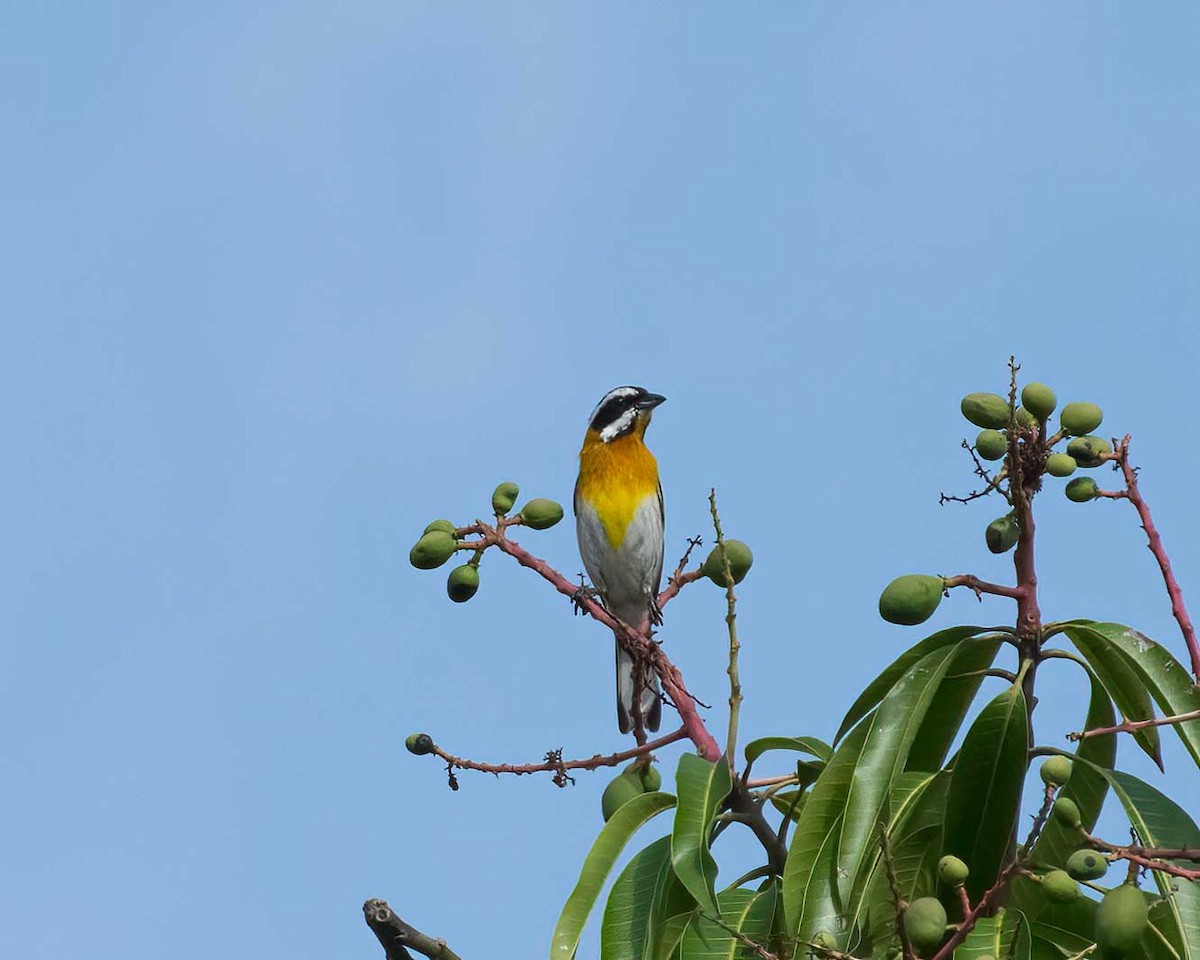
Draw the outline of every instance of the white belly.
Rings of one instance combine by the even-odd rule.
[[[618,548],[611,547],[602,524],[594,509],[586,503],[578,503],[576,523],[580,551],[587,573],[613,615],[638,628],[650,610],[650,601],[657,595],[661,579],[664,546],[662,517],[658,497],[652,495],[645,498],[635,513]]]

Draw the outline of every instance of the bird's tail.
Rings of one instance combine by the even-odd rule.
[[[617,641],[616,646],[616,674],[618,723],[621,733],[629,733],[634,727],[634,712],[635,696],[639,697],[643,727],[650,732],[658,731],[660,725],[662,703],[658,679],[650,665],[643,665],[641,678],[635,676],[636,670],[635,658]]]

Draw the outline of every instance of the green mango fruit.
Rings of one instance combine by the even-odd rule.
[[[1020,533],[1020,528],[1015,516],[1007,515],[991,522],[985,530],[985,540],[989,551],[995,554],[1000,554],[1008,551],[1017,543]]]
[[[493,492],[491,501],[494,513],[498,516],[506,515],[513,507],[519,494],[519,486],[513,482],[507,481],[499,484]]]
[[[1069,443],[1067,449],[1067,454],[1075,459],[1078,465],[1086,468],[1100,466],[1104,461],[1099,458],[1105,454],[1111,453],[1112,448],[1109,442],[1101,437],[1090,435],[1073,438]]]
[[[997,430],[988,429],[980,432],[976,438],[975,449],[978,455],[984,460],[993,461],[1003,458],[1007,452],[1007,441],[1004,435]]]
[[[1087,502],[1096,498],[1100,489],[1091,477],[1078,477],[1068,482],[1065,489],[1065,494],[1069,500],[1079,503]]]
[[[1073,457],[1064,453],[1054,453],[1049,456],[1046,461],[1046,472],[1055,477],[1065,477],[1070,475],[1076,471],[1077,464]]]
[[[1053,390],[1045,384],[1035,382],[1027,385],[1022,389],[1021,396],[1022,405],[1040,421],[1046,420],[1056,407],[1057,399]]]
[[[619,808],[629,801],[646,792],[641,778],[636,771],[625,771],[614,778],[605,789],[602,796],[602,809],[603,817],[606,823]]]
[[[1046,896],[1046,899],[1053,903],[1062,904],[1071,903],[1079,897],[1080,893],[1079,883],[1063,870],[1053,870],[1042,876],[1042,889]]]
[[[1066,863],[1065,868],[1069,875],[1078,880],[1094,880],[1103,877],[1108,871],[1109,863],[1105,858],[1095,851],[1086,848],[1078,850],[1071,854]]]
[[[1074,402],[1066,405],[1060,413],[1060,422],[1063,430],[1070,435],[1080,436],[1089,434],[1103,422],[1103,413],[1100,407],[1093,403],[1081,402]]]
[[[1148,905],[1145,897],[1137,886],[1127,883],[1110,890],[1103,898],[1096,909],[1094,935],[1097,943],[1102,951],[1106,949],[1123,952],[1135,946],[1141,938],[1148,925]]]
[[[423,532],[423,535],[434,531],[440,531],[445,532],[453,536],[458,528],[450,521],[443,519],[438,519],[427,525]]]
[[[1058,822],[1070,829],[1079,828],[1082,824],[1081,813],[1076,803],[1069,798],[1060,796],[1055,800],[1051,810],[1051,816]]]
[[[947,914],[941,902],[936,897],[922,897],[911,902],[904,910],[903,919],[904,928],[909,940],[918,951],[930,951],[939,946],[946,934]]]
[[[937,870],[940,881],[949,886],[958,886],[965,882],[969,875],[969,869],[965,862],[953,855],[946,855],[941,858],[938,864]]]
[[[724,553],[720,546],[713,548],[701,567],[701,573],[723,589],[729,585],[725,574],[724,555],[728,556],[731,575],[735,584],[742,582],[752,565],[754,558],[749,547],[741,541],[726,539],[724,543]]]
[[[885,587],[879,598],[879,612],[883,619],[891,623],[902,625],[916,625],[928,620],[942,600],[944,585],[942,578],[928,575],[910,574],[897,577]]]
[[[836,950],[838,945],[836,936],[832,933],[823,929],[814,934],[810,942],[817,947],[827,950]]]
[[[529,500],[520,511],[520,515],[525,525],[537,530],[543,530],[554,526],[562,519],[564,511],[562,506],[558,502],[543,498]]]
[[[1015,411],[1015,419],[1018,425],[1023,428],[1029,428],[1038,424],[1038,418],[1028,410],[1023,407],[1017,407]]]
[[[453,556],[457,548],[457,542],[452,535],[442,530],[433,530],[423,535],[410,551],[409,560],[414,567],[425,570],[437,568]]]
[[[479,585],[479,575],[477,567],[468,563],[455,567],[449,575],[447,583],[447,593],[451,600],[457,603],[465,602],[471,599],[477,592]]]
[[[641,781],[646,792],[656,792],[661,788],[662,782],[662,776],[657,767],[651,764],[648,764],[641,767],[640,772]]]
[[[1066,783],[1070,776],[1073,768],[1073,763],[1070,758],[1060,755],[1055,755],[1045,759],[1040,768],[1040,776],[1044,783],[1060,787]]]
[[[962,399],[960,406],[961,412],[966,419],[975,425],[982,428],[1000,429],[1008,426],[1010,413],[1008,401],[996,394],[983,392],[969,394]]]
[[[432,754],[435,746],[431,737],[425,733],[415,733],[409,735],[405,741],[406,749],[411,753],[418,756]]]

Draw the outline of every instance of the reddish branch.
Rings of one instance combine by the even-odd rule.
[[[1012,587],[984,581],[974,575],[968,574],[963,574],[944,578],[944,585],[947,589],[958,586],[966,586],[978,595],[989,594],[1020,600],[1023,595],[1021,587]]]
[[[1158,562],[1171,602],[1172,612],[1179,625],[1189,652],[1194,677],[1200,683],[1200,644],[1184,602],[1181,588],[1176,580],[1160,536],[1153,522],[1149,508],[1139,492],[1136,469],[1131,466],[1128,455],[1130,436],[1126,435],[1123,439],[1115,442],[1113,459],[1119,464],[1126,484],[1126,495],[1137,511],[1148,540],[1148,546]]]
[[[1127,721],[1114,726],[1091,729],[1067,734],[1067,740],[1078,741],[1089,738],[1104,735],[1125,732],[1134,732],[1145,728],[1176,724],[1194,720],[1200,720],[1200,709],[1179,715],[1138,721]]]
[[[580,609],[613,631],[621,644],[635,656],[650,664],[659,677],[665,693],[679,714],[687,737],[693,742],[700,756],[715,763],[723,753],[697,713],[695,700],[687,689],[680,671],[667,657],[661,646],[650,637],[648,627],[644,633],[615,618],[594,599],[581,593],[579,585],[569,580],[543,560],[532,555],[519,544],[507,538],[503,533],[481,521],[458,532],[479,534],[480,540],[467,542],[464,546],[472,547],[477,543],[484,546],[495,546],[551,583],[561,594],[572,599]],[[659,598],[660,609],[677,592],[668,587]]]
[[[688,737],[686,729],[682,727],[675,731],[646,744],[623,751],[605,755],[597,754],[588,759],[563,760],[557,752],[548,753],[546,761],[538,763],[521,764],[503,763],[495,764],[476,761],[454,755],[435,745],[432,752],[454,767],[499,775],[504,774],[524,775],[542,772],[558,772],[575,769],[594,770],[604,767],[610,767],[646,754]]]
[[[1110,860],[1124,860],[1145,868],[1192,880],[1200,880],[1200,869],[1193,869],[1182,867],[1167,861],[1182,860],[1200,863],[1200,848],[1179,848],[1145,847],[1134,844],[1123,846],[1109,843],[1086,833],[1083,837],[1088,844],[1105,853]]]

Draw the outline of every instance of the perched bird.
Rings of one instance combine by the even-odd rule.
[[[656,599],[660,585],[664,556],[664,516],[663,497],[655,458],[643,442],[653,411],[666,398],[634,386],[619,386],[606,393],[592,412],[580,454],[580,469],[574,495],[578,543],[584,565],[608,612],[638,630],[659,619]],[[616,656],[618,725],[623,734],[634,728],[634,705],[638,703],[643,725],[650,732],[658,729],[662,715],[657,677],[644,667],[649,676],[635,677],[635,659],[617,643]]]

